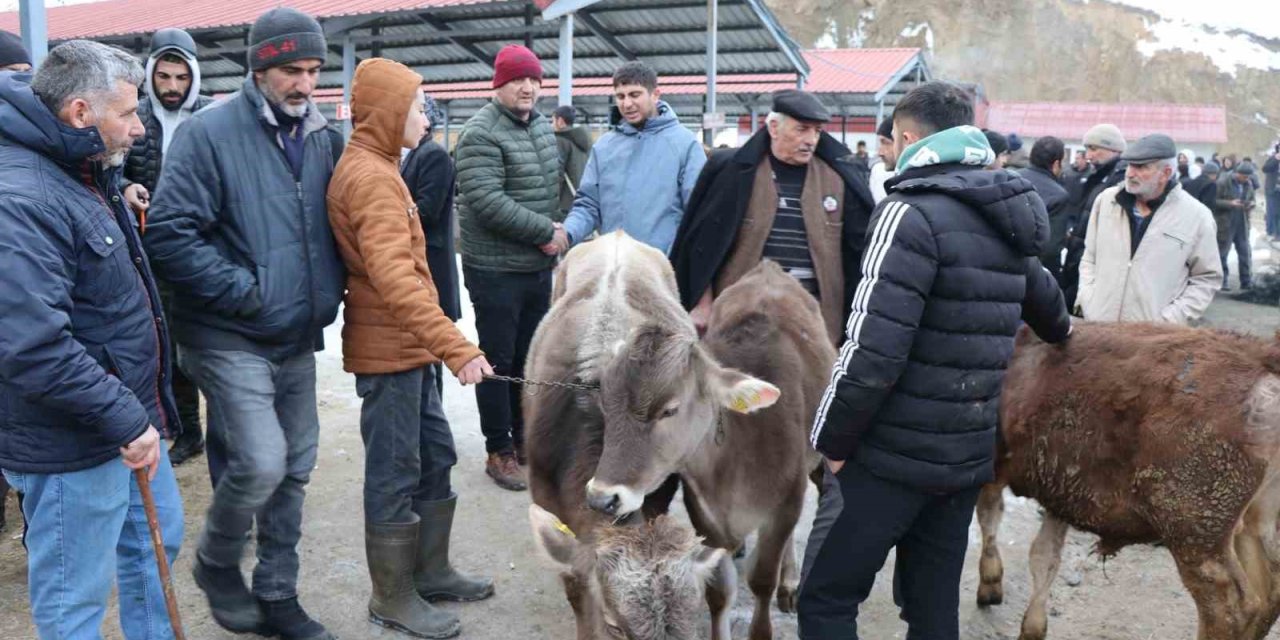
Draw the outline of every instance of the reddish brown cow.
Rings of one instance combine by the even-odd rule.
[[[1199,612],[1199,640],[1255,640],[1264,638],[1280,613],[1280,556],[1276,530],[1280,494],[1280,343],[1238,335],[1170,325],[1080,324],[1064,347],[1044,344],[1024,329],[1004,384],[1001,411],[1002,434],[997,461],[997,483],[985,489],[977,510],[984,534],[979,605],[1000,603],[1002,570],[995,540],[1002,504],[1001,485],[1040,502],[1047,514],[1030,552],[1034,594],[1023,620],[1021,640],[1045,638],[1047,593],[1057,571],[1068,525],[1098,535],[1097,552],[1106,558],[1128,545],[1161,542],[1170,552]]]

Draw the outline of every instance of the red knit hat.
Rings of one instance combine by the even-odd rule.
[[[494,63],[495,71],[493,82],[493,88],[498,88],[514,80],[528,77],[542,80],[543,74],[541,64],[537,56],[529,49],[523,46],[511,44],[504,47],[498,53]]]

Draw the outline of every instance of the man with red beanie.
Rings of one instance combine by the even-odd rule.
[[[555,135],[548,119],[535,110],[542,79],[542,64],[533,52],[523,46],[509,45],[501,50],[495,59],[494,99],[465,124],[456,149],[463,277],[475,308],[479,345],[498,374],[521,378],[531,338],[550,304],[551,275],[557,253],[567,244],[559,207],[559,158]],[[487,451],[486,472],[502,488],[520,492],[527,487],[517,456],[522,449],[521,385],[491,380],[478,385],[476,395]]]

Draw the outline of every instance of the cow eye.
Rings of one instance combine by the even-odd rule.
[[[671,406],[664,409],[660,414],[659,419],[668,419],[673,417],[677,415],[679,411],[679,406]]]

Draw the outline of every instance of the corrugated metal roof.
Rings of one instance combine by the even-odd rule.
[[[1003,132],[1014,132],[1027,137],[1055,136],[1070,142],[1081,140],[1089,128],[1100,123],[1110,123],[1116,125],[1129,141],[1153,133],[1164,133],[1179,143],[1227,143],[1226,111],[1224,105],[1203,105],[1120,103],[1114,104],[1092,103],[998,102],[990,102],[986,123],[987,128]]]
[[[882,89],[919,56],[920,50],[915,48],[887,48],[883,49],[829,49],[807,50],[802,53],[812,70],[805,89],[817,93],[876,93]]]
[[[175,27],[189,30],[248,25],[267,10],[284,5],[280,0],[107,0],[94,3],[48,8],[49,40],[99,37],[153,32],[162,28]],[[476,4],[486,0],[290,0],[287,5],[318,18],[360,15],[471,4]],[[17,32],[19,28],[18,14],[14,12],[0,13],[0,29]]]
[[[915,62],[920,49],[899,48],[895,49],[831,49],[807,50],[801,53],[814,72],[806,84],[806,90],[818,94],[874,94],[882,90],[909,65]],[[722,73],[718,75],[717,92],[723,94],[766,94],[778,90],[795,87],[795,77],[789,74],[762,74],[736,75]],[[427,92],[438,99],[487,99],[493,94],[488,82],[431,83],[423,85]],[[706,76],[692,75],[665,75],[660,78],[660,88],[665,95],[703,95],[706,91]],[[607,77],[574,79],[574,96],[608,96],[612,94],[611,78]],[[558,82],[552,77],[543,82],[542,93],[553,93],[558,90]],[[341,90],[317,91],[317,96],[334,97],[340,100]],[[722,56],[721,67],[726,67]]]

